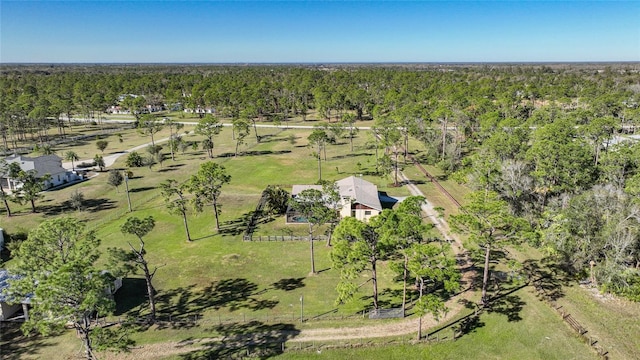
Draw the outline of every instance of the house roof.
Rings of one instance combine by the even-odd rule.
[[[355,176],[351,176],[335,182],[342,199],[350,199],[354,202],[364,205],[376,210],[382,211],[382,207],[379,196],[378,190],[376,185],[361,178]],[[322,191],[322,185],[293,185],[291,193],[294,197],[305,190],[312,189]]]
[[[355,176],[351,176],[336,182],[340,194],[343,198],[347,197],[351,198],[354,202],[362,204],[374,209],[381,211],[382,209],[377,188],[376,185],[361,178]]]
[[[320,185],[293,185],[291,195],[294,196],[298,195],[300,193],[305,190],[312,189],[322,191],[322,186]]]
[[[15,303],[16,298],[12,298],[6,294],[5,294],[4,290],[9,288],[9,280],[15,280],[20,278],[20,276],[14,274],[10,274],[6,269],[0,269],[0,302]],[[28,295],[26,299],[23,299],[19,302],[24,303],[30,303],[32,295]]]
[[[61,165],[62,159],[56,155],[47,155],[33,158],[20,155],[14,155],[6,158],[7,163],[11,163],[15,162],[19,164],[22,170],[27,171],[32,170],[36,170],[36,176],[41,177],[48,173],[52,175],[67,171]]]

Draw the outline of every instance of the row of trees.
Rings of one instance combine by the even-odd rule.
[[[412,277],[419,288],[414,308],[420,319],[427,313],[431,313],[437,318],[446,313],[445,300],[459,288],[460,273],[456,266],[455,260],[447,243],[438,239],[424,237],[429,228],[422,219],[421,205],[425,199],[421,197],[408,197],[394,210],[387,209],[367,222],[361,221],[352,217],[347,217],[341,220],[335,229],[334,236],[335,242],[331,252],[333,267],[340,271],[340,281],[337,286],[339,303],[351,300],[358,289],[366,283],[371,281],[373,305],[374,310],[379,309],[377,271],[379,261],[388,261],[397,272],[403,283],[402,311],[405,311],[407,300],[407,283]],[[363,272],[369,273],[369,279],[364,283],[357,282]],[[418,328],[418,338],[421,339],[420,322]]]
[[[489,197],[501,201],[500,209],[507,209],[508,215],[524,220],[534,231],[528,238],[530,243],[557,257],[566,267],[606,289],[638,300],[640,292],[640,223],[637,214],[640,204],[637,200],[640,187],[640,175],[638,171],[640,155],[640,144],[620,135],[620,122],[612,116],[594,117],[578,110],[553,113],[547,108],[548,123],[533,129],[517,125],[514,119],[497,120],[494,125],[481,128],[477,143],[463,160],[460,169],[454,176]]]
[[[21,68],[18,72],[3,66],[0,81],[0,132],[3,147],[10,148],[29,136],[41,143],[45,142],[48,128],[57,128],[62,136],[66,124],[62,119],[78,114],[88,117],[96,116],[124,94],[140,95],[124,97],[151,105],[163,103],[193,108],[213,108],[220,116],[245,120],[249,124],[264,120],[283,121],[295,115],[305,119],[310,111],[315,110],[319,118],[330,120],[353,114],[356,120],[387,115],[430,130],[428,137],[441,143],[445,157],[458,155],[457,143],[476,130],[483,117],[495,114],[504,119],[515,119],[530,126],[547,123],[547,113],[539,111],[543,107],[552,107],[556,113],[569,109],[590,111],[594,117],[611,116],[622,125],[638,124],[638,88],[634,78],[634,69],[625,67],[609,68],[600,72],[591,67],[567,68],[499,66],[495,67],[451,67],[444,71],[439,67],[410,68],[378,67],[345,67],[328,70],[309,67],[147,67],[143,69],[128,69],[115,66],[41,71],[36,68]],[[457,130],[449,132],[449,126],[455,126]]]
[[[215,227],[216,231],[220,231],[220,225],[219,218],[220,212],[219,199],[223,186],[231,181],[231,177],[226,171],[225,167],[211,161],[202,163],[197,173],[191,176],[188,181],[181,183],[174,179],[168,179],[160,184],[161,193],[169,211],[182,217],[187,241],[191,241],[191,237],[188,225],[187,214],[191,204],[194,210],[201,213],[206,206],[212,206],[215,219]],[[121,171],[113,169],[109,172],[108,183],[116,188],[131,177],[127,170],[124,175]],[[130,203],[129,205],[130,211],[132,210]],[[127,196],[129,191],[127,186]]]

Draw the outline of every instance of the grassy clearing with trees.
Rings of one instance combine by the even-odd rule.
[[[290,321],[297,318],[300,293],[304,293],[306,317],[333,311],[335,296],[325,296],[334,292],[334,285],[338,280],[338,275],[326,270],[331,267],[327,248],[320,242],[317,247],[317,267],[324,273],[308,278],[308,244],[295,242],[273,243],[246,243],[241,241],[241,232],[247,214],[254,209],[261,192],[269,184],[281,184],[287,190],[294,183],[313,183],[315,179],[315,165],[312,157],[307,161],[295,161],[309,151],[303,144],[289,144],[289,133],[273,129],[263,129],[263,139],[272,138],[258,145],[252,144],[237,158],[225,154],[236,147],[229,135],[230,129],[224,129],[220,137],[216,160],[227,166],[233,180],[221,191],[221,233],[216,235],[212,212],[206,211],[199,214],[190,210],[188,216],[192,229],[193,243],[185,244],[181,217],[168,212],[160,195],[159,178],[174,178],[185,182],[207,156],[202,150],[178,155],[175,163],[168,160],[163,168],[133,168],[134,176],[129,182],[134,215],[140,217],[154,216],[156,224],[155,230],[145,237],[145,248],[149,262],[159,267],[153,283],[158,292],[158,316],[198,315],[205,322],[215,322],[219,316],[240,319],[246,317],[279,317]],[[26,216],[27,208],[18,206],[14,209],[16,215],[3,221],[3,226],[9,234],[35,225],[45,218],[72,213],[76,217],[76,210],[66,206],[62,200],[75,190],[81,191],[87,200],[84,211],[77,213],[78,218],[97,230],[96,234],[102,241],[100,249],[104,251],[109,247],[129,248],[119,229],[128,217],[123,184],[118,192],[107,183],[107,172],[87,182],[72,187],[45,193],[37,214]],[[146,310],[137,308],[144,299],[134,288],[136,281],[126,283],[116,297],[117,303],[116,316],[146,314]],[[287,234],[286,229],[304,235],[304,226],[286,225],[281,217],[259,226],[258,233],[273,234]],[[339,308],[339,315],[357,314],[369,301],[365,297]],[[328,162],[348,170],[348,160],[333,158],[342,152],[343,145],[327,149]],[[392,280],[392,272],[383,268],[380,275],[381,283],[390,288],[399,286]],[[239,292],[239,297],[204,300],[204,296],[218,292]],[[328,167],[326,172],[336,179],[346,175]],[[395,296],[391,293],[381,295],[381,299],[392,302]],[[407,194],[405,189],[390,189],[391,193]],[[247,298],[265,304],[256,307]],[[121,166],[124,160],[120,158],[114,167]],[[298,145],[294,152],[283,150]],[[290,132],[301,138],[300,142],[304,141],[304,135]],[[248,155],[249,150],[265,154]],[[274,264],[273,259],[285,260]],[[239,303],[230,306],[227,301]],[[285,166],[296,162],[297,166]],[[379,183],[374,177],[367,177]],[[101,263],[106,266],[106,258]]]
[[[5,72],[0,103],[0,139],[4,148],[14,148],[18,143],[43,142],[53,123],[63,132],[65,123],[42,121],[43,111],[49,111],[52,121],[76,110],[83,117],[94,116],[121,93],[152,92],[153,96],[127,97],[127,108],[164,98],[171,104],[217,108],[221,119],[236,126],[220,129],[204,148],[186,146],[205,142],[206,133],[182,136],[182,147],[175,141],[171,160],[168,144],[138,151],[141,166],[130,169],[128,193],[107,184],[106,173],[75,187],[49,192],[33,204],[11,205],[15,216],[2,218],[2,226],[11,234],[36,227],[46,219],[71,214],[88,225],[102,241],[101,250],[115,246],[127,248],[119,229],[129,216],[154,217],[157,227],[144,238],[148,261],[159,268],[152,285],[158,290],[158,316],[198,316],[200,327],[173,329],[151,328],[131,335],[141,343],[160,342],[164,339],[209,336],[211,328],[222,335],[276,329],[261,319],[281,317],[278,324],[294,335],[312,325],[295,323],[302,294],[308,314],[358,315],[373,302],[365,286],[357,292],[350,303],[334,305],[340,276],[329,260],[329,248],[316,246],[316,276],[308,276],[308,243],[243,243],[240,235],[266,185],[289,186],[361,174],[392,195],[410,195],[406,189],[389,185],[397,180],[393,164],[405,161],[403,152],[392,145],[406,145],[458,200],[470,191],[494,195],[508,214],[496,220],[526,222],[534,231],[518,240],[541,250],[558,264],[551,280],[563,279],[563,286],[588,277],[592,285],[634,299],[638,290],[638,212],[638,143],[616,144],[638,125],[640,88],[633,68],[602,69],[535,67],[453,68],[449,71],[373,68],[337,68],[327,72],[311,68],[208,68],[206,77],[199,68],[186,77],[183,69],[163,67],[129,75],[127,92],[112,80],[119,75],[51,71],[47,76],[27,71],[22,78]],[[171,178],[183,184],[210,158],[228,171],[231,181],[222,187],[219,227],[211,213],[169,212],[159,184]],[[529,272],[530,256],[503,246],[492,248],[487,268],[481,249],[469,245],[476,266],[488,271],[486,305],[491,309],[501,308],[491,300],[505,288],[495,286],[497,278]],[[55,150],[63,154],[74,152],[78,159],[93,159],[101,150],[96,141],[109,141],[105,151],[114,152],[174,134],[178,130],[147,122],[150,116],[138,116],[146,125],[147,137],[135,130],[123,133],[123,143],[114,135]],[[391,306],[401,303],[402,279],[385,257],[375,263],[380,305]],[[130,278],[122,290],[115,316],[147,316],[145,294],[137,290],[141,279]],[[255,234],[306,234],[305,226],[284,225],[282,218],[264,217]],[[527,294],[508,298],[509,316],[550,310]],[[428,181],[418,185],[445,216],[465,216]],[[497,343],[478,335],[497,326],[481,327],[456,342],[470,341],[477,349],[488,343],[487,354],[501,351]],[[344,131],[340,137],[334,124],[353,124],[353,115],[358,124],[380,128],[381,140],[362,130],[353,138]],[[329,121],[327,127],[312,129],[268,129],[251,126],[257,123],[290,124],[296,120],[308,125]],[[577,313],[589,312],[593,303],[581,300],[578,292],[560,292],[562,300],[574,305]],[[231,326],[218,324],[222,316],[238,319],[254,316],[261,324]],[[585,326],[605,335],[600,340],[619,341],[597,326],[596,318],[585,317]],[[622,357],[634,358],[636,347],[602,344],[620,349]],[[607,308],[608,318],[629,318],[629,312]],[[518,353],[527,336],[520,343],[510,343],[503,351]],[[533,344],[535,354],[546,354],[544,340]],[[122,156],[112,168],[124,170],[128,159]],[[424,181],[424,177],[406,165],[408,176]],[[186,217],[193,242],[184,242]],[[557,330],[572,347],[579,341]],[[628,324],[630,335],[640,333],[637,325]],[[130,196],[134,213],[128,214],[126,195]],[[626,309],[632,314],[640,313],[634,303]],[[91,100],[81,92],[95,90]],[[483,315],[491,325],[492,314]],[[524,324],[524,318],[508,324]],[[107,266],[104,256],[97,264]],[[360,275],[363,284],[371,277]],[[317,326],[335,326],[332,321]]]
[[[306,316],[322,314],[335,309],[335,286],[339,281],[339,274],[332,270],[322,272],[316,276],[308,277],[308,245],[303,242],[245,243],[233,232],[215,235],[211,213],[188,214],[194,242],[185,244],[181,217],[168,212],[159,193],[158,176],[186,180],[207,157],[205,152],[199,150],[178,158],[177,164],[185,164],[177,168],[165,171],[143,168],[133,169],[137,175],[130,182],[134,215],[143,218],[152,214],[156,220],[156,227],[145,242],[150,263],[160,267],[153,283],[158,291],[158,315],[179,314],[198,315],[203,326],[189,329],[157,330],[135,334],[132,338],[140,343],[165,341],[169,338],[210,336],[206,324],[215,324],[219,318],[240,320],[246,318],[268,319],[279,318],[296,324],[299,313],[299,296],[304,293]],[[291,179],[303,178],[298,183],[312,183],[315,179],[315,160],[310,154],[305,161],[294,161],[311,150],[305,147],[296,148],[292,153],[284,152],[290,132],[304,141],[305,130],[280,132],[273,130],[275,139],[282,140],[256,145],[250,150],[280,152],[276,154],[215,158],[228,168],[233,180],[221,193],[221,224],[231,223],[253,210],[264,185],[257,184],[255,179],[269,179],[275,183],[291,184]],[[106,199],[103,204],[117,202],[118,206],[99,208],[82,212],[78,215],[97,227],[97,235],[102,241],[101,249],[117,246],[127,249],[127,245],[119,231],[127,216],[126,201],[122,190],[118,193],[106,183],[106,173],[78,186],[89,199],[99,193]],[[129,280],[116,296],[116,316],[145,314],[145,293],[136,288],[137,281]],[[396,293],[402,289],[401,283],[393,281],[394,273],[382,262],[378,276],[381,302],[388,304],[401,302]],[[368,297],[370,292],[367,286],[354,301],[338,307],[338,315],[355,315],[371,301]],[[280,218],[275,221],[259,225],[258,233],[270,234],[292,228]],[[330,268],[329,250],[319,242],[316,251],[317,269],[322,270]],[[56,199],[66,197],[69,188],[45,193],[47,206],[56,210]],[[328,147],[328,163],[338,163],[346,170],[349,162],[335,158],[343,149]],[[26,214],[10,218],[8,225],[17,226],[27,219]],[[232,141],[225,141],[222,135],[220,154],[235,147]],[[239,291],[242,296],[228,298],[218,297],[213,294]],[[333,326],[340,323],[321,321],[302,326]],[[327,165],[327,172],[334,178],[345,176],[344,172],[338,174]],[[403,188],[388,188],[390,194],[405,193]],[[306,232],[305,226],[293,226],[293,230],[302,234]],[[366,177],[382,186],[390,181]],[[52,348],[42,347],[43,354],[49,354]],[[366,162],[367,155],[360,155],[358,161]],[[289,283],[288,287],[277,288],[283,283]],[[362,142],[356,148],[356,152],[361,149]],[[295,163],[296,167],[282,165]],[[46,216],[40,213],[28,216]],[[19,213],[27,210],[18,208]]]

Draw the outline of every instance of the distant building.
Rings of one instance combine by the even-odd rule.
[[[195,108],[184,108],[184,112],[188,113],[205,114],[215,114],[216,112],[215,108],[209,107],[201,107],[199,106],[194,109]]]
[[[122,106],[116,105],[112,105],[105,110],[106,113],[115,114],[131,114],[131,111],[128,109],[120,107]]]

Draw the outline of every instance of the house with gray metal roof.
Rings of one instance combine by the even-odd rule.
[[[342,202],[338,208],[340,213],[341,218],[348,217],[354,217],[359,220],[366,221],[372,217],[378,215],[383,209],[380,199],[381,194],[379,192],[376,185],[357,176],[352,176],[336,181],[336,185]],[[294,185],[291,193],[293,198],[303,191],[309,189],[314,189],[322,191],[322,185]],[[286,216],[287,221],[296,218],[293,216]]]
[[[69,171],[62,167],[62,159],[56,155],[48,155],[37,157],[30,157],[19,155],[13,155],[4,159],[8,164],[17,163],[24,172],[32,170],[36,171],[36,177],[40,178],[47,174],[51,175],[51,179],[45,182],[44,187],[45,189],[65,184],[74,181],[79,180],[80,176],[73,172]],[[0,174],[0,185],[5,191],[12,192],[19,190],[22,186],[21,182],[17,179],[12,179],[6,174]]]

